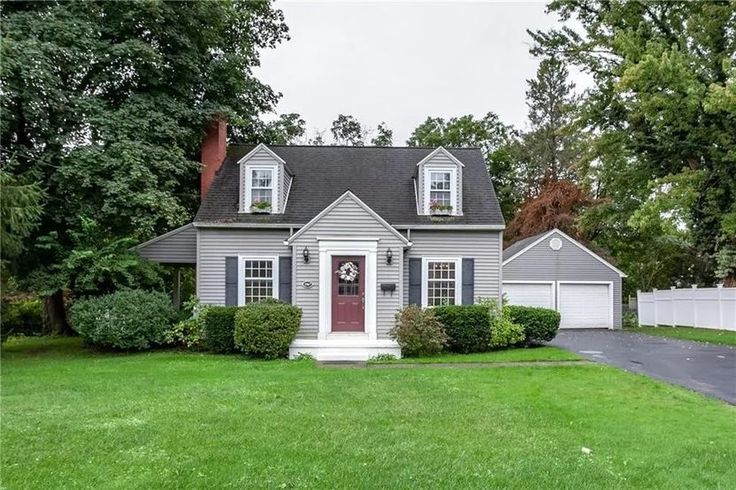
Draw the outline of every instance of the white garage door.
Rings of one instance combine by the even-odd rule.
[[[541,307],[554,309],[553,285],[550,283],[503,283],[503,291],[508,300],[509,304],[527,306]]]
[[[560,283],[558,303],[561,316],[560,328],[611,328],[611,297],[609,293],[610,284],[590,284]]]

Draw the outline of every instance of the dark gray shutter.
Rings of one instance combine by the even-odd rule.
[[[279,257],[279,299],[290,304],[292,301],[292,257]]]
[[[462,258],[462,304],[474,304],[474,259],[470,258]]]
[[[409,258],[409,304],[413,304],[421,306],[422,300],[421,296],[422,290],[422,258]]]
[[[237,306],[238,302],[237,296],[238,292],[238,257],[234,256],[230,257],[225,257],[225,306]]]

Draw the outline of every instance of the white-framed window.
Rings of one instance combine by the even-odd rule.
[[[424,194],[425,210],[426,214],[457,214],[458,210],[457,195],[457,169],[453,168],[449,168],[431,169],[427,168],[424,173],[425,181],[424,185],[425,189]]]
[[[430,202],[435,202],[446,205],[452,205],[452,194],[451,189],[452,173],[449,171],[430,171],[429,174],[430,198]]]
[[[248,304],[256,302],[266,298],[273,298],[278,299],[278,257],[248,256],[240,256],[239,267],[238,298],[238,305],[242,306]]]
[[[462,283],[461,276],[462,272],[461,267],[461,258],[456,258],[439,257],[435,258],[423,258],[422,277],[422,290],[423,307],[428,307],[461,304],[461,292]]]
[[[245,168],[245,190],[243,202],[243,211],[253,211],[253,206],[259,203],[271,212],[277,212],[277,206],[275,188],[276,190],[277,171],[275,166],[257,166],[247,165]]]

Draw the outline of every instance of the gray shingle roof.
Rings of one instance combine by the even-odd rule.
[[[436,224],[440,223],[470,225],[504,225],[503,217],[481,152],[477,149],[447,149],[465,165],[463,169],[463,216],[436,219],[417,215],[414,186],[417,163],[432,152],[435,148],[391,147],[289,146],[272,145],[268,147],[284,160],[294,176],[286,208],[284,214],[264,215],[238,213],[239,175],[237,161],[252,150],[255,146],[230,146],[228,154],[195,218],[196,223],[224,223],[305,224],[349,189],[388,222],[393,225]]]
[[[546,231],[520,240],[513,243],[503,250],[503,261],[508,259],[541,237],[549,233],[551,230]]]

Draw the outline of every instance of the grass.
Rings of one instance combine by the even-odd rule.
[[[657,327],[630,327],[625,329],[628,331],[651,335],[703,342],[734,346],[736,346],[736,331],[730,331],[685,327],[678,327],[661,326]]]
[[[183,488],[194,487],[449,488],[608,488],[612,487],[733,488],[736,481],[736,440],[733,436],[736,408],[683,389],[601,365],[480,369],[439,369],[429,366],[403,370],[325,368],[308,361],[253,362],[238,357],[164,351],[125,355],[96,354],[84,351],[76,339],[23,339],[2,347],[1,451],[2,488]]]
[[[543,346],[530,348],[501,350],[489,352],[466,354],[455,354],[449,353],[425,357],[405,358],[393,360],[370,360],[369,364],[400,363],[416,363],[421,364],[444,363],[495,363],[518,362],[561,361],[574,361],[583,359],[576,354],[557,347]]]

